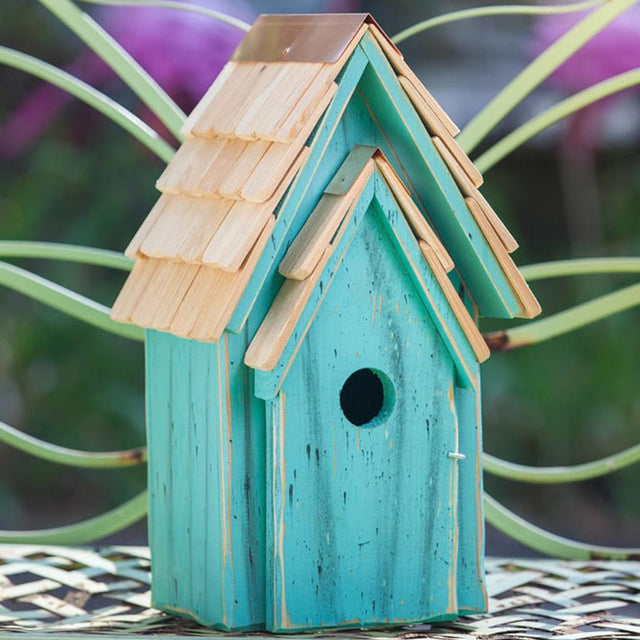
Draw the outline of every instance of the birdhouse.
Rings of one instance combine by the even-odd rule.
[[[458,131],[369,14],[261,15],[183,127],[184,142],[156,184],[162,194],[126,250],[136,263],[113,308],[113,319],[146,327],[146,390],[149,461],[149,514],[154,606],[223,630],[260,629],[285,632],[333,627],[363,627],[440,620],[487,609],[484,575],[479,363],[490,355],[476,324],[478,317],[534,317],[540,307],[511,259],[516,242],[478,189],[483,179],[453,138]]]

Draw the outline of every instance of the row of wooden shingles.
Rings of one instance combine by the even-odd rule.
[[[156,184],[162,195],[131,242],[126,253],[137,261],[133,271],[114,307],[112,315],[115,319],[204,341],[216,341],[225,329],[272,231],[275,210],[285,191],[308,154],[305,143],[336,92],[335,79],[343,63],[342,59],[333,64],[229,62],[215,82],[185,123],[183,130],[186,139]]]
[[[448,167],[465,199],[466,204],[497,260],[518,301],[522,317],[532,317],[540,313],[540,306],[509,254],[518,249],[518,244],[496,213],[480,192],[479,188],[483,182],[482,176],[455,139],[459,130],[425,88],[404,60],[377,30],[372,29],[381,47],[397,73],[400,84],[416,109],[429,133],[438,152]]]
[[[328,262],[343,236],[361,194],[375,166],[387,184],[414,235],[427,262],[479,361],[485,360],[489,355],[487,346],[447,275],[455,266],[450,256],[415,204],[404,184],[382,153],[371,147],[355,147],[326,189],[318,204],[289,248],[279,266],[279,271],[286,279],[248,349],[245,356],[245,363],[252,368],[271,371],[278,363]]]

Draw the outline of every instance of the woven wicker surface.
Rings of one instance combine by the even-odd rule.
[[[77,637],[117,635],[121,638],[143,634],[163,634],[165,640],[172,636],[214,635],[232,637],[150,609],[149,574],[149,549],[142,547],[107,547],[95,550],[81,548],[0,545],[0,638],[47,636],[51,634]],[[596,638],[640,638],[640,562],[529,560],[488,559],[487,564],[491,609],[490,615],[462,618],[452,623],[370,631],[347,631],[313,634],[314,637],[438,639],[473,638],[512,639],[561,637],[565,640]]]

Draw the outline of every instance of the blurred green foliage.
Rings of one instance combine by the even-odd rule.
[[[493,355],[483,370],[485,438],[486,450],[509,460],[536,465],[572,464],[601,457],[638,442],[640,417],[639,310],[633,310],[559,339],[511,353]],[[32,434],[62,445],[104,450],[134,447],[144,441],[143,378],[143,346],[110,336],[14,294],[0,290],[0,419]],[[155,200],[154,183],[162,168],[161,163],[109,122],[83,105],[72,103],[27,155],[0,163],[0,238],[69,242],[122,251]],[[0,528],[53,526],[99,512],[130,497],[144,486],[144,470],[86,471],[57,467],[0,446]],[[518,513],[558,533],[603,544],[631,544],[640,522],[640,506],[636,493],[640,470],[637,466],[599,480],[572,486],[533,487],[487,477],[487,489]],[[558,160],[552,147],[527,147],[512,155],[488,174],[484,193],[520,241],[519,264],[571,257]],[[605,152],[596,159],[605,248],[599,255],[640,255],[640,221],[636,210],[640,197],[640,163],[636,146]],[[0,23],[0,41],[59,64],[67,63],[81,47],[35,3],[5,2]],[[105,304],[111,304],[125,277],[120,272],[40,261],[18,261],[23,266]],[[547,314],[633,282],[630,278],[609,276],[566,279],[533,284]],[[38,85],[15,70],[0,69],[0,120]],[[114,97],[132,106],[131,95],[124,90]],[[482,327],[491,330],[504,326],[492,320]],[[420,54],[429,55],[428,41]],[[412,42],[413,58],[419,48]]]

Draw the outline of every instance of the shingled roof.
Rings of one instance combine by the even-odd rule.
[[[126,254],[137,261],[111,312],[114,319],[202,341],[217,341],[229,323],[274,228],[279,204],[309,154],[307,143],[337,91],[337,77],[363,36],[370,32],[397,74],[398,81],[419,115],[464,197],[470,212],[482,232],[520,306],[521,316],[532,317],[541,310],[509,255],[518,245],[478,190],[483,178],[453,138],[459,131],[406,64],[396,48],[368,14],[261,16],[182,128],[186,139],[156,184],[162,194],[126,250]],[[446,274],[455,266],[435,232],[430,228],[390,164],[379,153],[374,163],[392,189],[422,246],[425,259],[438,275],[454,306],[464,309]],[[280,266],[281,273],[293,281],[305,280],[315,270],[305,265],[299,250],[297,260],[291,257],[294,247],[303,247],[310,230],[307,224]],[[479,361],[489,355],[473,335]]]

